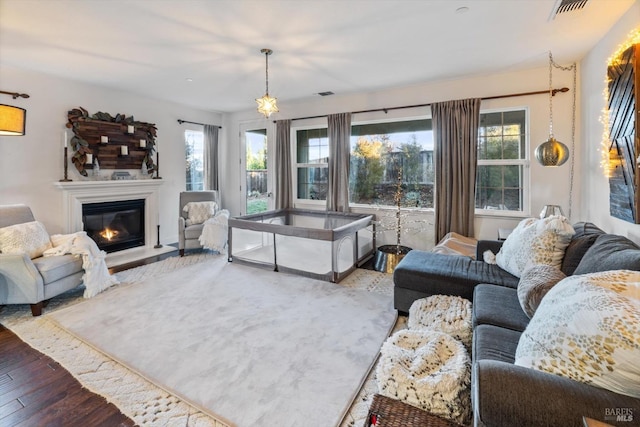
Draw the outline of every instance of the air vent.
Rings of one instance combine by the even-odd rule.
[[[552,12],[551,16],[551,20],[556,19],[554,18],[561,14],[578,11],[584,8],[589,0],[557,0]]]
[[[327,91],[323,92],[319,92],[318,95],[321,96],[327,96],[334,95],[334,92],[330,91]]]

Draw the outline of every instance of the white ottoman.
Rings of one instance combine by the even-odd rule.
[[[450,419],[460,424],[468,423],[470,419],[470,383],[471,379],[470,368],[471,363],[468,353],[461,342],[444,333],[426,330],[401,330],[392,335],[382,346],[380,359],[377,366],[376,373],[379,394],[399,400],[444,418]]]
[[[414,301],[409,309],[408,328],[414,330],[432,330],[446,333],[461,341],[470,350],[472,337],[472,325],[471,302],[458,296],[438,295],[428,297]]]

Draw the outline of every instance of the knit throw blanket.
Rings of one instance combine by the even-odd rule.
[[[229,210],[223,209],[215,213],[215,215],[204,222],[203,230],[199,240],[200,244],[205,248],[221,253],[226,248],[228,236],[228,219],[230,215]]]
[[[51,240],[53,247],[45,251],[43,256],[56,256],[68,254],[78,255],[82,256],[83,266],[85,273],[82,278],[85,285],[84,298],[91,298],[111,286],[120,282],[114,276],[110,275],[105,260],[106,253],[98,248],[94,240],[87,236],[86,231],[82,231],[71,234],[63,235],[52,235]]]

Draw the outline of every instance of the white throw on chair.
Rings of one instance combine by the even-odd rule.
[[[179,194],[179,222],[178,227],[180,256],[184,256],[185,249],[198,249],[203,247],[199,240],[203,230],[204,223],[208,218],[212,217],[219,208],[219,197],[217,191],[186,191]]]

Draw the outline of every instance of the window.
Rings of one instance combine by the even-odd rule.
[[[186,190],[189,191],[204,190],[203,169],[203,163],[204,133],[201,131],[185,130],[185,142],[186,164]]]
[[[299,130],[296,132],[297,182],[297,199],[320,200],[326,200],[328,184],[328,164],[329,150],[327,132],[326,128]]]
[[[476,208],[485,210],[518,211],[524,211],[525,190],[524,177],[526,163],[527,143],[526,110],[519,110],[481,113],[478,140],[478,161],[476,187]]]
[[[392,122],[385,122],[356,125],[351,127],[350,175],[349,179],[350,202],[354,204],[394,206],[399,174],[401,171],[401,205],[413,207],[433,207],[433,138],[430,119]],[[297,163],[297,198],[308,200],[326,200],[328,181],[328,166],[329,148],[326,128],[300,130],[296,131]]]
[[[433,136],[430,119],[372,123],[352,126],[350,161],[350,203],[355,204],[394,206],[398,203],[395,196],[400,195],[400,204],[405,207],[433,207],[434,172],[433,167]]]

